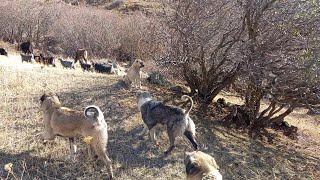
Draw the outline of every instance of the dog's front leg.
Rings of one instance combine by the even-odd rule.
[[[69,138],[70,153],[70,157],[68,157],[72,160],[75,160],[75,157],[77,149],[75,142],[75,138]]]
[[[42,133],[42,137],[45,143],[47,140],[54,140],[55,136],[55,134],[53,132],[52,128],[48,125],[45,124],[45,129],[43,135]]]
[[[146,124],[144,124],[144,127],[141,133],[137,134],[140,136],[144,136],[147,132],[148,133],[149,130]]]
[[[153,127],[153,128],[149,130],[149,134],[152,142],[156,145],[158,145],[156,141],[155,127]]]
[[[134,82],[134,88],[137,88],[138,84],[137,86],[137,79],[135,77]]]

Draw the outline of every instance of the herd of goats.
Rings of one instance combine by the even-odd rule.
[[[137,107],[140,111],[144,126],[140,136],[148,134],[153,143],[157,145],[156,138],[156,134],[157,126],[161,125],[166,127],[170,145],[168,149],[164,152],[164,156],[170,154],[175,148],[175,139],[179,136],[185,136],[189,141],[193,147],[194,151],[185,153],[184,161],[186,176],[186,180],[200,180],[207,179],[222,180],[222,176],[219,171],[219,167],[213,157],[203,152],[199,151],[199,146],[196,140],[195,124],[189,114],[193,106],[193,101],[191,97],[187,95],[182,95],[181,100],[190,103],[189,109],[183,109],[179,107],[168,105],[160,101],[154,100],[149,92],[145,91],[138,91],[136,94]],[[107,149],[108,136],[107,125],[103,113],[99,107],[92,105],[86,107],[84,111],[79,111],[63,106],[58,97],[55,93],[51,92],[42,95],[40,99],[41,103],[41,109],[43,113],[44,132],[42,135],[43,141],[51,141],[57,136],[61,136],[69,139],[70,157],[74,159],[76,151],[75,138],[81,135],[94,151],[96,157],[103,161],[107,169],[109,179],[114,177],[113,172],[112,163],[108,156]],[[87,51],[84,49],[77,49],[76,54],[75,61],[68,61],[60,59],[61,65],[65,68],[74,68],[74,64],[79,61],[83,71],[94,71],[112,73],[112,67],[117,68],[115,63],[103,64],[88,61],[87,56]],[[47,65],[55,66],[55,62],[53,56],[46,56],[41,53],[33,53],[31,42],[24,42],[20,46],[22,62],[29,62],[33,59],[38,62]],[[132,85],[141,86],[141,79],[142,73],[141,69],[144,65],[142,60],[136,59],[127,70],[123,80],[128,86]],[[9,55],[5,49],[0,48],[0,55]]]
[[[58,59],[63,68],[70,69],[75,69],[75,63],[79,62],[81,67],[83,71],[91,71],[91,72],[95,71],[101,73],[117,73],[119,68],[118,64],[114,62],[108,62],[100,63],[93,60],[88,61],[88,54],[86,50],[84,49],[77,49],[76,51],[76,55],[74,60],[69,60],[60,58]],[[47,54],[40,52],[33,52],[32,43],[30,42],[24,42],[19,45],[18,50],[21,50],[21,58],[22,62],[31,62],[34,58],[35,62],[49,66],[50,65],[54,67],[56,67],[55,58],[51,55],[47,53]],[[0,48],[0,55],[8,56],[8,53],[6,49],[2,48]]]

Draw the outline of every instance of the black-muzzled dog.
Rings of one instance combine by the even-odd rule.
[[[138,106],[141,112],[142,118],[146,127],[150,130],[150,135],[153,142],[155,142],[155,134],[154,129],[156,125],[161,124],[167,126],[167,133],[169,137],[170,142],[170,146],[166,152],[165,150],[166,155],[170,153],[175,147],[175,138],[179,135],[184,134],[191,143],[196,151],[198,149],[198,145],[195,139],[195,125],[193,121],[189,116],[189,112],[190,112],[193,106],[193,101],[190,96],[184,95],[180,98],[184,101],[188,101],[191,103],[190,107],[186,112],[185,110],[175,106],[170,106],[166,105],[159,101],[152,100],[150,93],[146,92],[138,92],[137,94]]]

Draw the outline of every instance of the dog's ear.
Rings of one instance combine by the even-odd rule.
[[[141,91],[137,91],[135,95],[136,95],[137,99],[141,94],[142,92]]]
[[[186,151],[186,147],[185,149],[184,156],[185,160],[191,153]]]
[[[192,175],[190,174],[195,174],[199,172],[200,170],[200,169],[196,163],[192,163],[189,159],[186,165],[186,173]]]
[[[140,62],[140,68],[144,67],[145,66],[143,62],[141,60]]]
[[[48,97],[46,94],[43,94],[40,99],[41,103]]]
[[[142,94],[143,97],[146,98],[151,98],[151,94],[149,92],[145,91],[143,91]]]

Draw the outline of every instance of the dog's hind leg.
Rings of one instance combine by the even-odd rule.
[[[184,134],[192,144],[195,151],[196,150],[198,149],[198,145],[194,138],[194,135],[191,131],[187,130],[184,132]]]
[[[193,121],[190,117],[187,117],[188,123],[188,124],[185,130],[184,134],[192,144],[194,149],[196,150],[198,149],[198,145],[195,139],[195,125]]]
[[[177,135],[177,133],[172,130],[174,129],[169,129],[167,126],[167,131],[169,138],[170,142],[170,146],[166,152],[165,150],[165,155],[168,155],[173,149],[174,151],[175,145],[175,139]]]
[[[75,138],[69,138],[69,144],[70,148],[69,146],[70,150],[70,159],[74,160],[75,158],[75,156],[77,149],[75,142]]]
[[[110,159],[109,158],[106,153],[106,149],[105,145],[99,144],[95,144],[94,148],[96,153],[101,160],[103,161],[107,168],[108,176],[109,174],[109,179],[112,179],[113,178],[113,174],[112,163]]]

